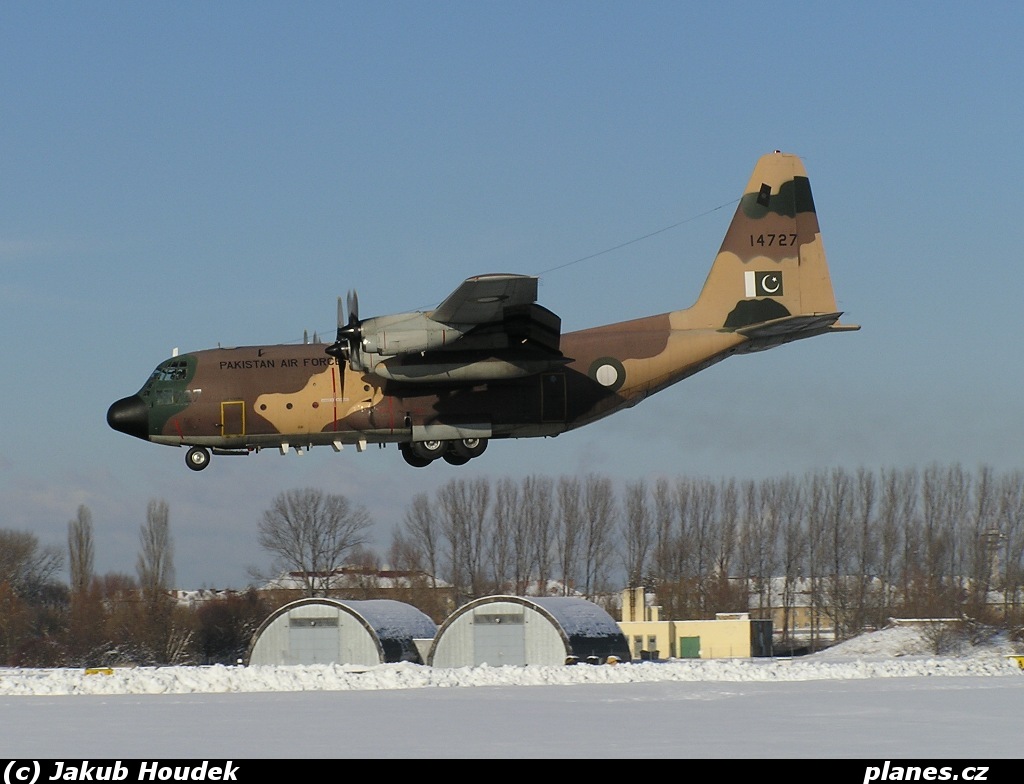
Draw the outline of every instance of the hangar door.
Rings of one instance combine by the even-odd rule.
[[[290,662],[296,664],[310,664],[333,663],[338,661],[340,645],[338,617],[290,617],[288,633]]]
[[[485,663],[492,666],[513,665],[526,665],[525,642],[525,620],[523,612],[488,612],[474,612],[473,626],[474,664],[478,666]]]

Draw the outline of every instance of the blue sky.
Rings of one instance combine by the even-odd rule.
[[[256,522],[277,492],[307,485],[348,495],[371,511],[382,550],[415,492],[432,492],[448,479],[598,472],[622,480],[683,475],[758,478],[830,467],[922,466],[936,461],[1021,469],[1024,369],[1018,355],[1022,224],[1015,203],[1024,171],[1021,9],[1010,3],[533,3],[73,3],[9,2],[0,7],[0,307],[4,324],[2,526],[30,531],[61,548],[79,503],[94,512],[98,570],[133,573],[148,499],[168,500],[179,585],[242,587],[249,567],[269,562],[255,543]],[[111,401],[134,392],[171,349],[300,341],[304,331],[333,332],[336,297],[355,287],[364,316],[434,306],[467,276],[490,272],[541,274],[540,298],[572,330],[688,306],[695,299],[757,157],[774,149],[800,154],[808,168],[839,303],[861,332],[823,337],[723,363],[612,418],[556,439],[498,442],[469,466],[410,469],[395,449],[221,458],[199,475],[185,469],[182,451],[142,443],[109,430],[104,415]],[[682,226],[577,264],[566,264],[683,221]]]

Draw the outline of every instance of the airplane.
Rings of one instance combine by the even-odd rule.
[[[327,445],[340,452],[345,445],[396,444],[407,464],[421,468],[439,459],[458,466],[483,454],[490,440],[556,436],[618,412],[730,356],[765,350],[812,336],[860,329],[840,322],[807,173],[799,157],[777,151],[759,158],[699,296],[690,308],[562,334],[560,317],[536,302],[538,277],[520,274],[486,274],[468,278],[434,310],[360,318],[356,292],[350,291],[344,307],[339,296],[336,341],[210,349],[175,355],[159,364],[139,391],[110,405],[106,418],[112,429],[154,443],[186,448],[185,465],[196,471],[206,469],[213,455],[242,455],[276,447],[282,454]]]

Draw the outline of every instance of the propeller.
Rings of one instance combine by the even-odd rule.
[[[361,336],[360,322],[358,316],[358,296],[354,289],[348,291],[346,304],[343,308],[342,297],[338,296],[337,313],[337,333],[335,343],[325,349],[326,353],[339,359],[349,360],[356,354]],[[345,313],[346,308],[348,315],[346,320]]]
[[[349,324],[353,323],[358,324],[358,311],[359,309],[357,292],[353,289],[350,289],[347,294],[347,307],[349,315]]]

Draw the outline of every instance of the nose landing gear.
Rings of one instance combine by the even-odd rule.
[[[193,471],[200,471],[206,468],[210,462],[210,452],[206,448],[198,446],[193,446],[188,451],[185,458],[186,465]]]

